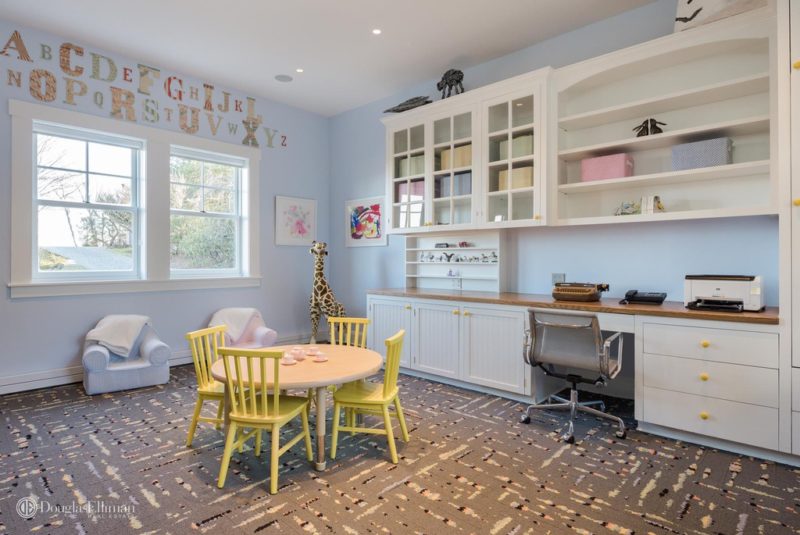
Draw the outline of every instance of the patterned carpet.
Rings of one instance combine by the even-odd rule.
[[[214,486],[223,445],[221,433],[206,424],[199,428],[192,450],[183,446],[194,399],[192,367],[173,368],[172,381],[166,386],[88,398],[78,384],[0,397],[0,533],[141,534],[217,533],[401,533],[554,534],[566,533],[661,534],[779,534],[800,532],[800,470],[634,432],[620,442],[606,422],[583,418],[576,427],[576,445],[570,446],[557,441],[564,414],[535,412],[530,426],[517,423],[523,405],[415,378],[401,377],[403,398],[411,433],[410,444],[399,443],[400,465],[388,464],[384,439],[367,435],[345,436],[337,459],[323,474],[311,470],[300,447],[282,457],[279,495],[267,493],[268,466],[248,452],[234,456],[225,489]],[[15,510],[19,499],[33,495],[51,509],[24,521]]]

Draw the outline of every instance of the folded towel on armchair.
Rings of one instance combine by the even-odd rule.
[[[223,325],[227,326],[227,334],[234,343],[238,342],[244,333],[253,316],[261,318],[260,312],[254,308],[241,307],[239,308],[224,308],[214,313],[208,327]]]
[[[141,332],[145,325],[151,325],[150,317],[139,315],[108,315],[100,320],[94,329],[88,332],[85,340],[97,343],[107,348],[113,353],[128,358]]]

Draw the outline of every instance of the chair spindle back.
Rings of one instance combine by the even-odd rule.
[[[219,347],[219,353],[223,360],[232,412],[244,417],[265,418],[275,417],[279,414],[280,390],[279,378],[280,362],[284,352],[264,349],[245,349],[225,347]],[[268,367],[272,367],[271,378],[267,371]],[[269,395],[273,397],[271,407],[269,401]]]
[[[343,345],[355,347],[366,348],[367,342],[367,328],[370,322],[369,318],[341,317],[332,317],[327,320],[329,325],[330,333],[330,343],[334,345]]]
[[[189,343],[191,349],[198,387],[205,388],[212,386],[215,382],[211,374],[211,367],[218,358],[218,350],[224,343],[224,339],[226,330],[226,326],[222,325],[220,326],[210,327],[187,333],[185,337]]]
[[[385,341],[386,349],[386,356],[384,376],[384,395],[387,396],[396,388],[399,371],[400,359],[405,331],[402,329]]]

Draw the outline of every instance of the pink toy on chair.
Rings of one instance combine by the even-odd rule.
[[[225,343],[231,347],[246,348],[255,348],[266,347],[274,345],[277,339],[277,331],[267,328],[259,311],[254,308],[225,308],[215,312],[208,326],[226,325],[227,329],[225,336]]]

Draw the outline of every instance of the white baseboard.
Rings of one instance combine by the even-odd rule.
[[[58,368],[23,374],[0,377],[0,395],[33,390],[73,383],[83,382],[83,366],[74,366],[64,368]],[[193,362],[190,349],[175,351],[169,361],[170,366],[184,365]],[[277,343],[283,345],[302,343],[307,343],[310,337],[310,333],[292,335],[278,338]]]

